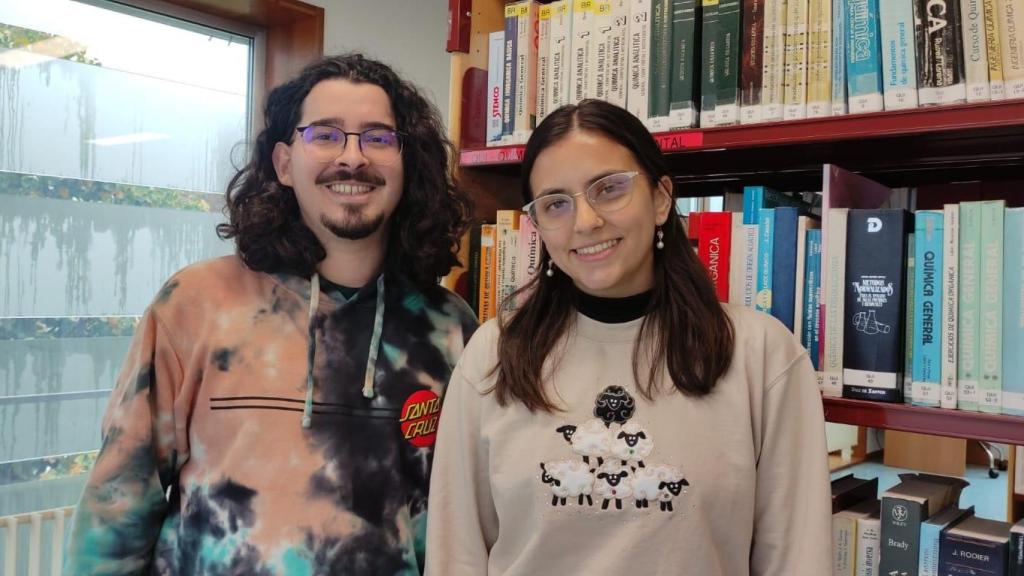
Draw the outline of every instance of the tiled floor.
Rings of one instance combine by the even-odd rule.
[[[1008,472],[1002,471],[997,479],[989,479],[987,467],[969,465],[964,479],[970,483],[961,494],[960,507],[975,506],[975,514],[980,517],[999,520],[1007,520],[1008,512]],[[832,473],[832,479],[851,473],[863,478],[879,477],[879,494],[898,483],[898,474],[902,472],[916,472],[908,469],[886,467],[880,462],[868,461]]]

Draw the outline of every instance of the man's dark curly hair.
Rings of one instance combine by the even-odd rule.
[[[233,177],[228,186],[224,211],[229,221],[218,225],[217,232],[222,239],[235,239],[237,252],[248,267],[256,271],[289,273],[309,277],[327,254],[321,243],[303,221],[293,189],[278,182],[272,159],[273,149],[278,142],[291,143],[295,136],[304,100],[316,84],[327,79],[341,79],[380,86],[389,96],[398,131],[403,133],[403,151],[404,187],[397,208],[391,217],[385,269],[400,272],[419,285],[434,284],[458,262],[453,254],[472,208],[468,196],[458,188],[453,175],[455,152],[435,106],[385,64],[354,53],[324,58],[306,67],[297,78],[273,89],[267,98],[264,112],[265,126],[256,139],[250,162]]]

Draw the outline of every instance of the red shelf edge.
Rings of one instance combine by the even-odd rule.
[[[896,430],[949,437],[983,440],[1012,445],[1024,445],[1024,417],[937,408],[933,408],[891,403],[824,397],[823,404],[826,422]]]
[[[741,148],[786,144],[800,144],[846,140],[862,137],[892,136],[1017,125],[1024,127],[1024,99],[972,104],[809,119],[763,124],[744,125],[657,133],[655,137],[663,151],[668,153],[726,148]],[[521,161],[525,147],[520,145],[477,149],[467,149],[460,152],[460,165],[466,167],[513,164]]]

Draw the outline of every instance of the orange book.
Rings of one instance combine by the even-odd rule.
[[[492,224],[485,224],[481,226],[480,261],[479,319],[482,324],[496,315],[497,308],[496,299],[496,264],[495,260],[496,254],[496,226]]]

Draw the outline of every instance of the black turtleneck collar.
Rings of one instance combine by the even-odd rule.
[[[642,317],[647,313],[652,294],[650,290],[631,296],[619,298],[608,298],[593,296],[575,288],[577,307],[580,313],[595,321],[612,324],[628,322]]]

